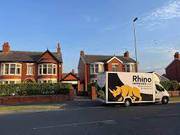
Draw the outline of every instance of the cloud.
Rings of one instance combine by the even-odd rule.
[[[142,18],[142,20],[141,24],[145,25],[149,28],[152,28],[152,26],[158,25],[158,26],[163,24],[164,22],[169,20],[174,19],[180,18],[180,0],[170,0],[170,1],[166,3],[162,6],[158,8],[153,10],[148,14]]]

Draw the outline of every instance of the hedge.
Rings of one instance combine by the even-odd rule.
[[[176,81],[162,81],[161,84],[165,89],[169,91],[174,91],[172,90],[176,91],[174,90],[180,90],[180,83],[179,83]]]
[[[23,83],[25,84],[21,83],[23,84],[8,84],[0,85],[0,96],[22,96],[39,95],[53,95],[64,94],[68,94],[70,90],[71,86],[70,84],[53,83]]]

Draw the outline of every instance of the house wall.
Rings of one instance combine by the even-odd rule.
[[[118,72],[122,72],[125,71],[124,66],[120,61],[114,58],[115,59],[113,59],[107,64],[105,68],[107,72],[108,71],[112,71],[112,66],[113,64],[117,64],[118,66]]]
[[[84,64],[80,64],[79,67],[79,76],[82,83],[83,81],[85,85],[84,88],[86,92],[87,90],[87,86],[90,82],[91,75],[90,74],[90,66],[89,64],[85,64],[84,66]],[[104,64],[104,67],[105,71],[112,71],[112,64],[117,64],[118,66],[118,71],[121,72],[125,71],[124,69],[124,65],[119,61],[116,59],[111,60],[108,64]],[[82,63],[84,62],[79,62]],[[84,68],[85,66],[85,70]]]
[[[21,75],[0,75],[0,79],[3,80],[11,80],[12,82],[13,78],[15,80],[21,80],[21,82],[24,82],[26,80],[38,81],[38,79],[57,79],[55,80],[60,81],[62,78],[62,64],[57,62],[50,54],[46,53],[41,57],[41,58],[39,62],[40,64],[43,63],[52,63],[57,65],[57,70],[56,68],[57,74],[55,75],[38,75],[38,63],[32,63],[34,64],[33,67],[33,75],[27,75],[27,64],[28,64],[30,63],[23,62],[19,63],[22,65],[21,68]],[[0,70],[1,68],[1,62],[0,64]]]
[[[84,83],[85,79],[85,66],[84,61],[83,63],[81,56],[80,58],[78,68],[78,76],[80,80],[80,83]]]
[[[166,69],[166,74],[167,78],[169,78],[171,80],[178,80],[176,81],[180,82],[180,61],[178,60],[174,60]]]

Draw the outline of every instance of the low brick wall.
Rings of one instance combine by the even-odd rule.
[[[0,97],[0,105],[15,105],[20,104],[35,103],[39,103],[54,102],[60,102],[69,100],[73,100],[73,96],[72,98],[71,95],[39,95],[35,96],[12,96],[4,97]]]
[[[168,91],[168,92],[171,97],[175,97],[180,96],[180,91]]]

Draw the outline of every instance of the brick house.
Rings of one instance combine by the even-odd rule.
[[[61,81],[61,83],[67,83],[72,85],[73,89],[74,89],[76,94],[78,94],[80,89],[80,83],[77,73],[75,73],[74,69],[69,73],[63,73]]]
[[[3,45],[2,50],[0,50],[0,83],[3,84],[15,83],[28,82],[38,82],[42,83],[51,82],[53,83],[58,82],[62,79],[62,64],[63,64],[61,51],[60,46],[60,44],[58,43],[56,52],[49,52],[51,51],[47,50],[44,52],[40,52],[20,51],[11,51],[10,46],[8,42],[5,42]]]
[[[86,89],[84,90],[87,91],[87,86],[88,84],[96,81],[97,79],[97,74],[101,72],[107,71],[130,72],[135,72],[137,71],[136,66],[136,62],[134,59],[130,58],[129,53],[128,51],[125,52],[123,56],[114,56],[96,55],[86,55],[83,50],[80,52],[80,56],[78,68],[78,74],[80,81],[81,84],[84,85],[82,89]]]
[[[170,79],[171,80],[178,80],[176,81],[180,82],[180,56],[179,52],[176,52],[174,56],[174,60],[165,68],[166,72],[166,77]]]

